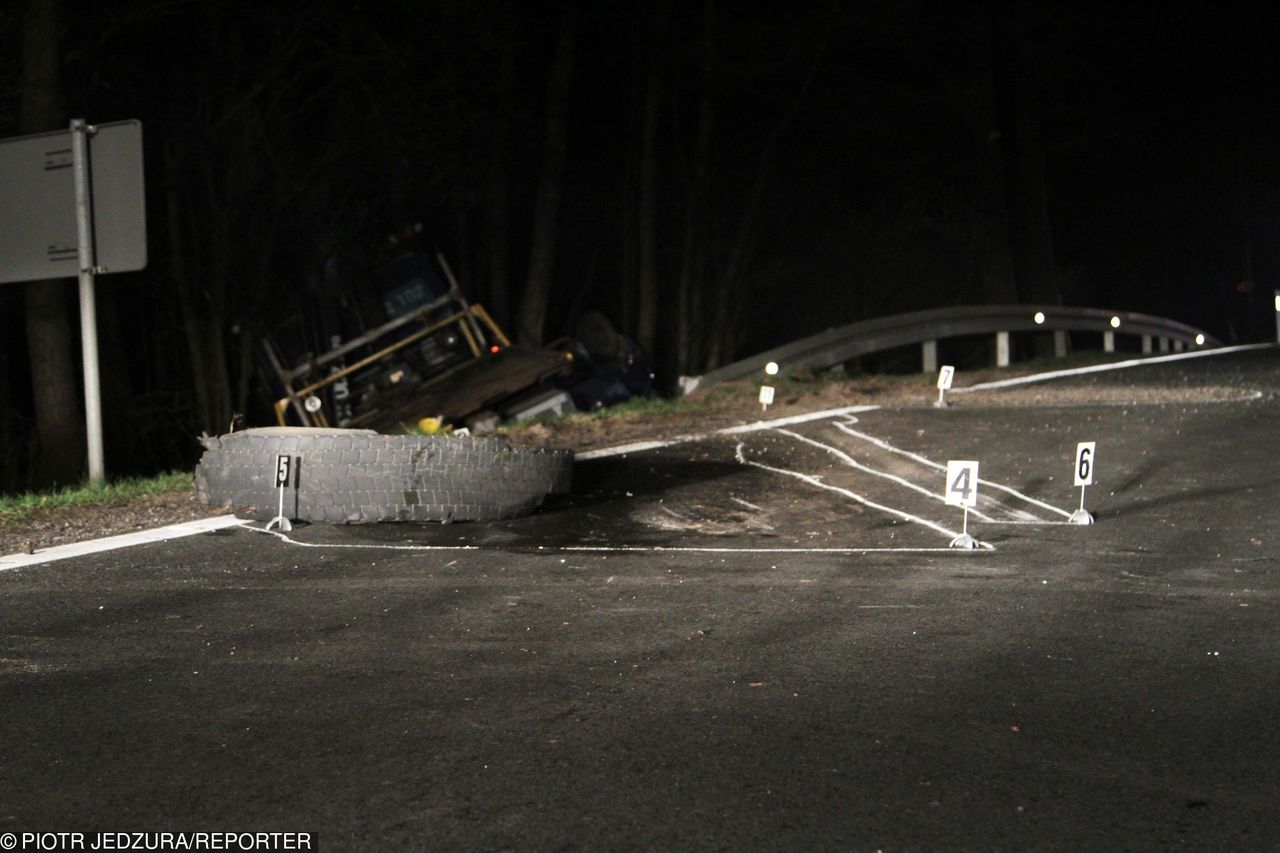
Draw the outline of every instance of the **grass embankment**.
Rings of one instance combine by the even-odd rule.
[[[47,492],[0,496],[0,526],[19,523],[44,510],[96,505],[101,506],[119,505],[144,495],[188,492],[192,489],[191,472],[175,471],[151,477],[124,478],[102,485],[83,485]]]

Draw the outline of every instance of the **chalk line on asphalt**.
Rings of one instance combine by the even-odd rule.
[[[196,520],[137,532],[37,550],[30,554],[22,553],[0,556],[0,572],[28,566],[32,566],[69,558],[95,554],[143,544],[148,544],[196,535],[243,524],[242,520],[230,515]]]

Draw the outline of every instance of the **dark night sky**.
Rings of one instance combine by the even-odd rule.
[[[227,337],[228,381],[240,386],[234,329],[259,334],[279,313],[314,319],[316,288],[327,259],[342,274],[330,291],[359,292],[382,234],[403,222],[423,221],[477,300],[492,303],[503,257],[511,304],[502,317],[512,326],[529,260],[535,194],[542,169],[548,71],[566,7],[576,22],[565,170],[547,340],[568,333],[578,312],[599,307],[629,333],[634,323],[636,161],[646,69],[663,71],[658,131],[658,280],[663,309],[659,347],[668,348],[677,279],[689,269],[688,223],[694,211],[704,302],[730,297],[741,305],[731,339],[738,355],[834,324],[904,310],[980,300],[975,262],[976,127],[993,123],[1000,134],[1015,261],[1026,214],[1014,164],[1034,148],[1051,241],[1052,283],[1064,302],[1166,314],[1227,337],[1232,288],[1251,274],[1257,324],[1241,336],[1266,334],[1269,294],[1280,282],[1280,148],[1273,92],[1278,79],[1268,14],[1250,4],[818,2],[804,4],[704,3],[282,2],[124,0],[101,4],[63,3],[60,37],[64,114],[100,121],[139,117],[147,134],[150,269],[103,282],[106,346],[122,349],[132,393],[181,409],[188,386],[190,321],[175,294],[190,291]],[[24,2],[0,6],[0,134],[19,134]],[[29,424],[20,286],[0,288],[11,434]],[[705,99],[714,115],[705,189],[693,195],[699,111]],[[146,351],[125,343],[121,315],[153,330]],[[713,285],[739,241],[748,248],[738,276]],[[984,120],[973,94],[986,79],[995,117]],[[507,227],[499,252],[493,236],[495,210]],[[757,179],[759,210],[745,224]],[[654,360],[666,374],[675,370],[661,351]]]

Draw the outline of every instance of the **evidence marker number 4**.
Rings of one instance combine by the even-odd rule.
[[[977,506],[978,480],[978,461],[967,461],[949,460],[947,464],[947,472],[946,477],[947,485],[945,495],[946,503],[953,506],[972,507]]]
[[[962,507],[964,511],[962,533],[949,544],[951,548],[974,549],[978,547],[978,541],[967,532],[968,509],[977,505],[979,479],[978,474],[979,462],[970,460],[949,460],[947,464],[944,494],[945,504]]]

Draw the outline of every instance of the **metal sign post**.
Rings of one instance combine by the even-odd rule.
[[[79,294],[89,480],[92,485],[101,485],[105,479],[96,313],[94,236],[92,225],[92,189],[89,172],[87,137],[94,131],[83,119],[73,119],[70,125],[75,194]]]

